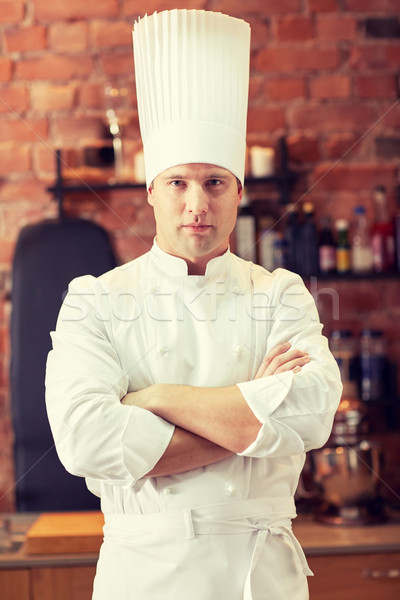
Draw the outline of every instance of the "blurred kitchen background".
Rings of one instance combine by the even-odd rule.
[[[147,206],[137,112],[132,51],[132,24],[139,15],[173,8],[193,8],[222,11],[249,21],[252,29],[251,75],[248,123],[248,156],[246,193],[231,246],[246,258],[257,260],[269,269],[284,265],[301,273],[316,300],[325,331],[342,371],[345,388],[332,436],[325,448],[309,456],[298,494],[299,509],[308,518],[327,524],[368,525],[394,518],[400,512],[400,421],[399,417],[400,315],[400,117],[399,88],[400,42],[400,0],[118,0],[0,0],[0,513],[97,508],[79,491],[75,505],[59,482],[59,495],[53,499],[39,497],[55,454],[46,436],[41,377],[33,394],[31,379],[41,373],[43,348],[50,343],[39,319],[35,319],[35,300],[47,307],[46,279],[53,284],[51,305],[46,310],[50,330],[67,281],[83,269],[94,271],[131,260],[149,249],[155,232],[151,208]],[[74,249],[69,237],[48,241],[60,266],[60,252],[68,264],[57,280],[39,244],[47,237],[47,221],[66,222],[87,220],[100,228],[82,231]],[[95,239],[101,249],[91,264],[76,265],[87,251],[86,241]],[[32,274],[32,289],[22,286],[27,271]]]

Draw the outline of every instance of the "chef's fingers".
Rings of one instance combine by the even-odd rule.
[[[254,379],[257,379],[264,376],[265,371],[269,366],[274,358],[275,358],[281,354],[286,352],[290,349],[291,345],[289,342],[285,342],[276,346],[269,352],[265,355],[255,376]]]
[[[277,368],[274,373],[275,374],[283,373],[283,372],[292,370],[296,372],[298,372],[297,368],[299,367],[300,368],[309,362],[310,362],[310,359],[308,355],[305,355],[301,357],[297,357],[293,360],[289,361],[282,365]]]
[[[309,357],[307,353],[300,350],[295,349],[293,350],[288,350],[276,355],[270,360],[269,354],[264,358],[255,378],[258,378],[288,371],[293,369],[297,366],[303,366],[309,362]]]

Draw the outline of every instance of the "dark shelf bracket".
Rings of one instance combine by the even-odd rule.
[[[74,193],[96,191],[108,191],[122,189],[145,189],[145,183],[124,182],[116,183],[92,183],[89,185],[83,182],[76,184],[66,184],[63,178],[62,171],[62,166],[61,149],[56,149],[56,180],[54,185],[47,188],[48,192],[52,193],[55,199],[58,203],[58,211],[61,219],[63,215],[63,202],[66,193]],[[246,178],[246,185],[275,184],[279,191],[279,203],[283,205],[290,203],[291,188],[297,179],[297,174],[289,168],[286,141],[283,136],[279,141],[279,148],[280,162],[278,174],[269,177],[261,178]]]
[[[58,215],[61,220],[64,216],[63,212],[64,188],[62,173],[61,150],[57,148],[56,153],[56,181],[55,186],[51,189],[58,204]]]

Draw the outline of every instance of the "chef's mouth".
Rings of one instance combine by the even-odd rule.
[[[205,231],[211,228],[211,225],[207,224],[202,224],[192,223],[190,224],[184,225],[183,227],[192,231],[199,231],[197,232]]]

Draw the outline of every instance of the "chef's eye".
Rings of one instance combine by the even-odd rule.
[[[218,179],[214,178],[216,179],[210,179],[208,182],[209,185],[212,186],[218,186],[222,184],[222,181]]]
[[[173,187],[180,187],[184,185],[184,182],[181,180],[172,180],[168,183]]]

